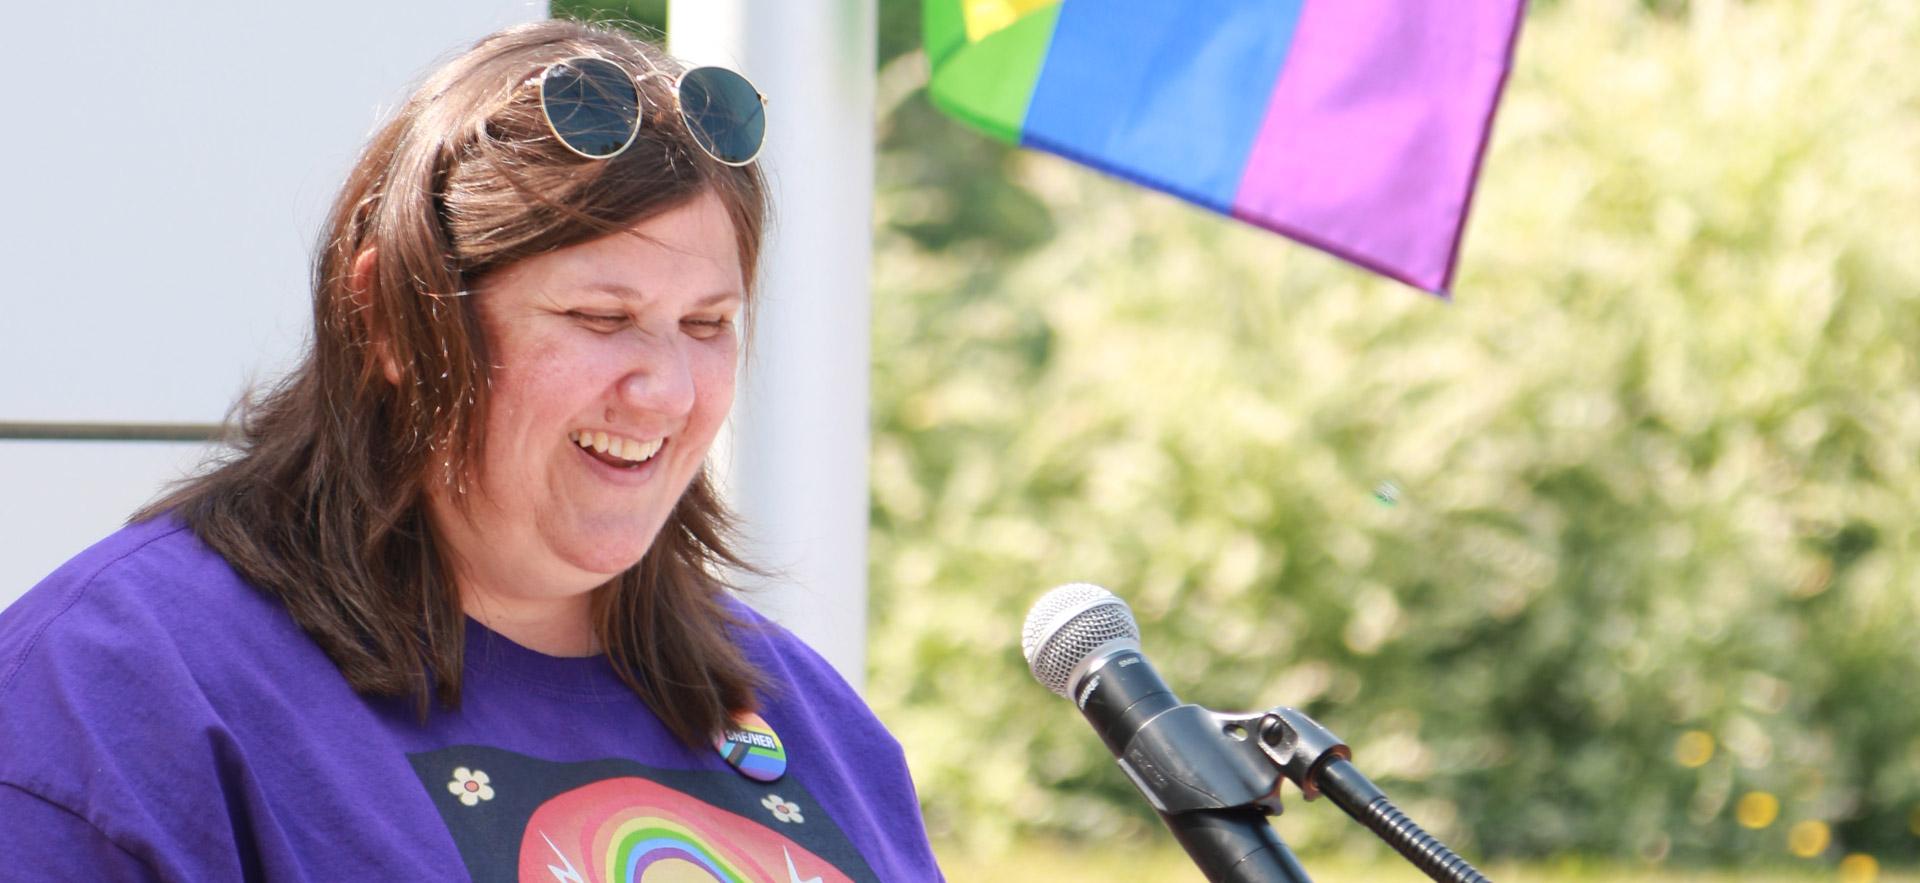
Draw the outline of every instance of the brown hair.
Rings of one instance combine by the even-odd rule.
[[[647,116],[633,145],[612,160],[584,160],[559,144],[545,124],[533,84],[548,63],[576,56],[604,57],[636,74],[679,69],[673,59],[628,35],[575,22],[552,20],[513,27],[488,37],[432,74],[369,142],[333,207],[315,260],[313,345],[290,376],[241,407],[234,431],[235,454],[144,508],[135,521],[174,511],[243,576],[280,600],[361,693],[416,696],[423,716],[434,699],[458,705],[465,624],[445,549],[436,541],[424,512],[428,481],[465,486],[480,459],[488,386],[486,342],[468,291],[485,275],[529,256],[606,236],[711,191],[727,206],[750,291],[766,210],[764,185],[756,169],[724,166],[701,153],[679,120],[661,77],[639,77]],[[726,603],[718,566],[746,567],[728,548],[729,517],[704,471],[694,479],[641,561],[595,592],[595,629],[610,662],[672,732],[690,745],[703,744],[735,713],[750,709],[761,678],[730,638],[740,624]],[[372,270],[354,283],[354,262],[371,248]]]

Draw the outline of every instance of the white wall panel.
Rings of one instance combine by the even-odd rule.
[[[515,0],[331,0],[319,3],[215,0],[176,3],[90,0],[9,4],[0,17],[0,53],[12,71],[0,163],[8,171],[0,230],[0,420],[216,422],[247,380],[282,369],[305,337],[310,249],[334,191],[366,135],[434,62],[502,24],[545,17],[546,5]]]
[[[89,0],[8,4],[0,15],[0,52],[13,76],[0,137],[0,167],[7,170],[0,239],[0,423],[214,423],[248,384],[283,371],[306,341],[311,250],[334,191],[366,137],[433,65],[502,25],[546,17],[546,3],[521,0],[331,0],[319,3],[207,0],[179,3]],[[173,443],[0,441],[0,606],[9,602],[65,559],[112,530],[136,507],[200,460],[205,446]]]

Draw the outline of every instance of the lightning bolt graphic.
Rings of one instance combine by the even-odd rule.
[[[789,851],[783,845],[782,849],[789,875],[789,883],[822,883],[822,877],[818,876],[802,879],[799,875]]]
[[[548,869],[554,876],[557,883],[586,883],[583,877],[573,867],[568,859],[543,831],[541,835],[564,867],[564,871],[559,867],[548,865]],[[789,858],[789,866],[791,869],[791,862]]]

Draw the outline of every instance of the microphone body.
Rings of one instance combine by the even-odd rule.
[[[1094,586],[1065,586],[1044,598],[1029,617],[1024,643],[1030,665],[1044,685],[1073,701],[1208,880],[1217,883],[1262,883],[1310,880],[1267,819],[1279,812],[1279,774],[1256,747],[1257,735],[1241,730],[1243,751],[1222,731],[1228,718],[1180,701],[1140,651],[1131,613],[1120,599]],[[1071,603],[1048,603],[1064,592]]]
[[[1120,641],[1090,656],[1073,682],[1076,704],[1126,772],[1155,808],[1166,813],[1253,805],[1270,813],[1279,813],[1277,794],[1282,775],[1252,741],[1255,734],[1244,732],[1238,744],[1226,735],[1221,717],[1196,705],[1182,704],[1133,642]]]
[[[1310,878],[1298,860],[1281,840],[1264,814],[1252,809],[1233,810],[1202,810],[1175,814],[1162,812],[1161,816],[1171,832],[1210,883],[1310,883]]]
[[[1169,829],[1208,880],[1221,883],[1272,883],[1276,881],[1308,881],[1309,877],[1268,821],[1268,812],[1278,813],[1277,778],[1270,765],[1245,754],[1220,751],[1211,714],[1193,705],[1182,705],[1139,650],[1123,646],[1096,661],[1076,686],[1080,710],[1116,758],[1120,767],[1155,807]]]

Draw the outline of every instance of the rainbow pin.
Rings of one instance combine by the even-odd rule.
[[[784,745],[771,727],[757,714],[747,713],[735,717],[732,725],[715,738],[715,748],[726,762],[747,778],[762,782],[771,782],[780,778],[786,770],[788,761]]]

